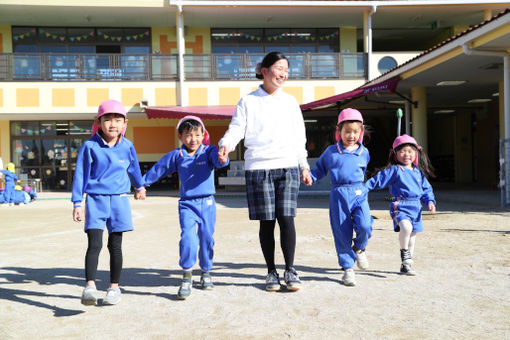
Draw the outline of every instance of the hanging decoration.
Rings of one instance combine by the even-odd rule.
[[[243,32],[233,32],[229,33],[225,33],[214,35],[214,40],[226,40],[235,38],[236,39],[243,38],[247,40],[254,40],[261,41],[263,38],[263,36],[259,35],[248,34]],[[303,34],[292,32],[285,33],[274,35],[268,35],[264,37],[268,41],[277,41],[282,39],[291,37],[309,41],[316,41],[317,37],[310,34]],[[339,30],[335,31],[335,32],[318,36],[317,38],[322,41],[331,39],[339,35]]]

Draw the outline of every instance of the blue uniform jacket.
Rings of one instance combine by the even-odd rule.
[[[8,170],[0,170],[4,175],[4,178],[6,187],[12,188],[10,187],[14,188],[15,184],[18,180],[18,179],[15,173]]]
[[[431,201],[436,204],[432,188],[423,172],[413,165],[413,171],[401,165],[394,165],[380,171],[373,177],[366,182],[365,185],[368,190],[378,189],[382,189],[389,186],[390,193],[395,197],[399,197],[403,199],[420,199],[425,204]]]
[[[340,141],[334,145],[330,145],[323,153],[318,160],[316,164],[316,168],[311,171],[311,175],[314,182],[318,181],[330,171],[330,178],[333,186],[363,182],[367,166],[370,159],[368,150],[358,141],[359,148],[351,152],[347,151]]]
[[[82,145],[79,151],[74,175],[72,197],[72,202],[81,202],[83,199],[83,194],[116,195],[125,194],[131,192],[131,187],[140,188],[143,184],[140,168],[135,149],[131,141],[123,137],[115,146],[109,147],[97,133]]]
[[[177,171],[181,182],[180,194],[181,198],[194,198],[207,196],[215,194],[214,177],[214,168],[221,168],[229,165],[229,160],[224,164],[220,163],[218,157],[218,150],[216,146],[212,145],[201,145],[199,149],[194,155],[189,156],[184,146],[171,151],[161,158],[143,177],[144,185],[149,186],[160,179]]]

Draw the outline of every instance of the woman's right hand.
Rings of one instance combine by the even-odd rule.
[[[223,164],[226,163],[228,156],[228,152],[227,147],[223,146],[218,149],[218,157],[219,161]]]

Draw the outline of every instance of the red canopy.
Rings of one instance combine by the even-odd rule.
[[[361,87],[351,91],[319,100],[305,104],[300,105],[302,111],[303,111],[321,108],[329,105],[349,99],[355,98],[367,95],[371,93],[383,91],[389,91],[394,92],[398,83],[400,79],[399,77],[395,77],[385,81],[365,87]]]
[[[188,115],[193,115],[203,119],[217,119],[230,120],[234,114],[236,106],[190,106],[186,107],[178,106],[152,106],[145,109],[146,114],[149,119],[157,118],[178,119],[182,118]]]

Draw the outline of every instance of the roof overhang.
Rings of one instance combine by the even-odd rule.
[[[149,119],[159,118],[174,119],[179,119],[189,115],[193,115],[203,119],[211,119],[230,120],[234,114],[236,106],[189,106],[185,107],[179,106],[150,106],[145,109],[145,113]]]

